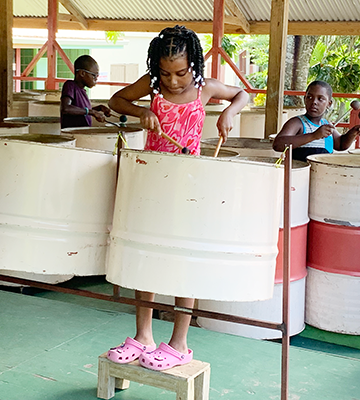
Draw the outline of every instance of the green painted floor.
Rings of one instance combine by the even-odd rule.
[[[32,296],[0,289],[0,400],[85,400],[96,399],[97,371],[97,357],[109,348],[122,342],[126,336],[134,336],[135,318],[133,307],[92,299],[52,292],[31,291]],[[281,346],[278,342],[262,341],[213,332],[191,326],[188,337],[189,347],[193,349],[195,358],[211,363],[211,377],[210,400],[240,400],[280,400],[280,368]],[[307,326],[303,333],[292,338],[290,350],[290,377],[289,400],[360,400],[360,363],[359,336],[347,338],[343,335],[329,334]],[[128,390],[116,392],[115,400],[176,400],[174,393],[132,382]],[[154,318],[154,335],[157,342],[168,340],[172,330],[172,323]],[[111,293],[111,286],[101,281],[91,280],[74,280],[78,288],[82,281],[82,289]],[[121,294],[132,296],[129,290]]]

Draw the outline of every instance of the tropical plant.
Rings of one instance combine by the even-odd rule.
[[[327,82],[331,85],[334,92],[347,93],[357,93],[360,89],[360,38],[352,36],[322,36],[319,40],[313,52],[310,64],[308,79],[309,82],[315,80],[322,80]],[[342,114],[344,110],[349,107],[350,99],[336,98],[334,102],[335,114]]]
[[[124,36],[124,34],[123,32],[115,31],[106,31],[105,33],[106,41],[111,42],[114,44],[116,44],[119,39]]]

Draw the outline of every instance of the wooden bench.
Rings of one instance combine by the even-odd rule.
[[[164,371],[155,371],[147,369],[141,366],[137,360],[127,364],[118,364],[108,360],[105,353],[98,357],[98,376],[97,397],[101,399],[111,399],[115,394],[115,388],[120,389],[128,389],[131,381],[142,384],[156,387],[171,391],[176,392],[176,400],[209,400],[210,378],[210,364],[203,361],[193,360],[188,364],[182,366],[178,366]]]

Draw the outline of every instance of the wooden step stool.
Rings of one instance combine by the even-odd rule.
[[[194,360],[187,364],[182,366],[178,366],[164,371],[155,371],[142,367],[137,360],[127,364],[121,364],[115,363],[107,359],[106,352],[98,357],[98,376],[97,397],[103,399],[109,399],[115,396],[115,388],[120,389],[128,389],[131,381],[176,392],[176,400],[209,400],[210,378],[210,364],[202,361]]]

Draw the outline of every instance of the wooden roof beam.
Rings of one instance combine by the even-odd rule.
[[[60,3],[68,10],[71,15],[80,25],[81,29],[87,30],[88,29],[88,23],[84,16],[74,4],[71,0],[59,0]],[[60,17],[64,14],[59,14],[59,19],[60,21]]]
[[[166,27],[178,24],[184,25],[198,33],[204,33],[208,34],[212,33],[213,26],[212,21],[198,21],[194,22],[184,21],[145,21],[123,20],[103,20],[87,19],[88,30],[99,30],[106,31],[110,30],[126,32],[159,32]],[[360,29],[360,21],[354,22],[289,22],[288,27],[288,35],[353,35],[358,36]],[[13,28],[28,28],[47,29],[47,18],[13,17]],[[82,29],[79,22],[74,16],[66,14],[59,14],[58,29],[64,29],[73,30]],[[250,22],[250,34],[270,34],[270,22]],[[243,28],[233,24],[224,23],[224,33],[229,34],[244,34]]]
[[[225,0],[225,9],[231,12],[232,16],[225,17],[224,19],[224,23],[227,24],[231,25],[235,25],[239,27],[243,30],[243,33],[250,34],[250,25],[249,23],[242,12],[237,5],[234,0]]]

